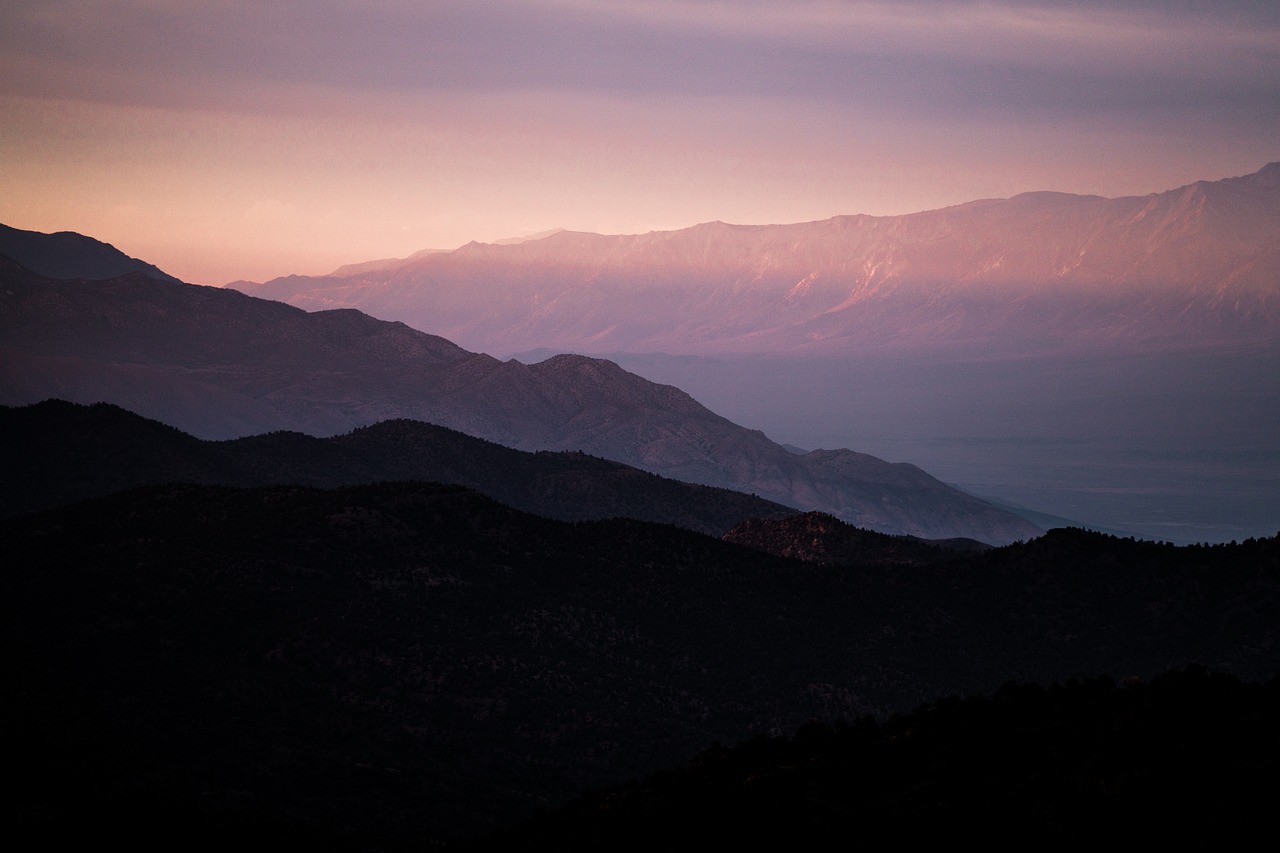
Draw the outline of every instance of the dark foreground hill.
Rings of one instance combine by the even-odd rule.
[[[349,310],[313,313],[223,289],[156,281],[138,273],[103,281],[51,281],[0,258],[0,403],[22,405],[54,397],[82,403],[111,402],[204,438],[231,438],[282,429],[329,436],[386,420],[406,418],[434,423],[522,450],[578,450],[675,479],[747,492],[799,509],[822,509],[867,528],[932,538],[967,536],[996,545],[1040,534],[1031,523],[944,484],[913,465],[896,464],[849,450],[820,450],[797,456],[759,432],[729,422],[675,387],[652,383],[607,361],[563,354],[531,366],[466,351],[447,340]]]
[[[328,488],[398,480],[432,481],[469,487],[512,507],[550,518],[571,521],[623,517],[668,524],[718,536],[743,520],[794,514],[794,510],[750,495],[675,481],[582,453],[518,451],[434,425],[408,420],[387,421],[327,439],[287,431],[220,442],[205,441],[106,403],[84,406],[53,400],[22,408],[0,407],[0,443],[10,455],[0,487],[0,519],[140,486],[179,483],[233,486],[297,485]]]
[[[784,849],[845,841],[875,847],[925,842],[950,845],[962,837],[1026,846],[1096,843],[1097,839],[1242,845],[1271,830],[1275,798],[1280,792],[1280,679],[1258,686],[1191,668],[1144,682],[1101,678],[1049,687],[1010,683],[990,697],[948,698],[880,723],[867,717],[852,725],[807,724],[792,738],[758,738],[733,748],[713,747],[682,768],[600,791],[493,838],[488,849],[589,850],[662,848],[675,837],[692,846]]]
[[[1083,676],[1147,677],[1194,662],[1252,680],[1280,674],[1280,539],[1254,540],[1229,547],[1175,548],[1071,530],[939,565],[838,567],[787,560],[669,527],[621,520],[567,524],[518,513],[458,487],[403,483],[347,489],[172,487],[142,489],[0,524],[6,567],[0,585],[9,702],[4,705],[5,748],[23,822],[50,833],[90,816],[110,835],[142,835],[198,826],[219,833],[415,842],[491,830],[590,789],[678,765],[709,745],[791,732],[810,719],[837,720],[907,709],[942,696],[994,690],[1009,679],[1045,683]]]

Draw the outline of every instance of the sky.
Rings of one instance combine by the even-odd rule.
[[[713,220],[758,224],[809,221],[841,214],[898,214],[1041,189],[1112,196],[1138,195],[1251,172],[1280,157],[1280,4],[1270,0],[1007,0],[794,0],[790,2],[695,0],[258,0],[6,0],[0,7],[0,222],[21,229],[89,233],[188,281],[206,284],[328,272],[338,265],[566,228],[613,234],[673,229]]]

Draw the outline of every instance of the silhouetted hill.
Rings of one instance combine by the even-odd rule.
[[[982,553],[991,547],[971,539],[929,540],[906,536],[889,537],[847,524],[826,513],[810,512],[776,519],[754,518],[737,525],[722,537],[725,541],[789,558],[832,565],[898,564],[911,565],[941,562],[955,558],[959,553]]]
[[[742,520],[793,514],[794,510],[740,492],[682,483],[582,453],[517,451],[438,426],[406,420],[384,422],[325,440],[296,433],[281,432],[221,442],[206,442],[106,403],[86,407],[55,400],[21,408],[0,407],[0,443],[11,456],[0,496],[0,519],[144,485],[179,483],[237,486],[291,484],[326,488],[396,480],[432,481],[466,486],[517,509],[566,521],[624,517],[669,524],[718,536]]]
[[[295,276],[241,288],[312,310],[351,307],[447,336],[467,347],[508,354],[540,348],[597,353],[851,353],[873,348],[977,348],[989,354],[1114,346],[1141,351],[1280,340],[1280,162],[1251,175],[1190,185],[1142,197],[1106,198],[1039,191],[901,216],[838,216],[824,221],[784,225],[733,225],[715,221],[676,231],[621,236],[566,232],[515,245],[473,244],[392,267],[317,278]]]
[[[557,850],[658,849],[674,838],[694,846],[811,847],[845,838],[874,846],[919,842],[951,844],[960,836],[1014,844],[1094,843],[1097,839],[1244,844],[1268,832],[1280,774],[1280,680],[1257,686],[1192,668],[1144,682],[1097,679],[1049,687],[1009,683],[992,696],[942,700],[881,723],[865,718],[852,726],[811,723],[790,738],[759,738],[732,748],[714,747],[683,768],[601,791],[491,839],[488,849]]]
[[[992,691],[1008,680],[1045,683],[1083,676],[1147,677],[1194,662],[1251,680],[1280,674],[1280,538],[1203,548],[1175,548],[1070,530],[938,565],[840,567],[786,560],[675,528],[625,520],[568,524],[520,513],[458,487],[402,483],[343,489],[152,487],[0,523],[6,568],[0,579],[8,700],[3,710],[16,813],[43,833],[84,825],[142,836],[199,827],[199,837],[272,833],[408,843],[489,830],[597,787],[678,765],[709,745],[789,732],[811,719],[838,720],[910,708],[945,695]]]
[[[313,313],[228,290],[155,281],[139,274],[95,282],[41,280],[14,269],[0,269],[0,404],[21,405],[56,397],[80,403],[110,402],[205,438],[227,438],[281,430],[328,436],[385,420],[404,418],[434,423],[522,450],[578,450],[676,479],[755,494],[798,509],[822,509],[870,529],[935,538],[965,536],[996,544],[1027,538],[1042,532],[1029,522],[943,484],[918,468],[840,449],[796,456],[757,431],[745,429],[712,412],[675,387],[652,383],[603,360],[564,355],[531,365],[468,352],[446,340],[348,309]]]
[[[0,224],[0,253],[39,275],[54,279],[73,279],[96,280],[115,278],[133,272],[139,272],[159,280],[174,282],[179,281],[151,264],[126,255],[111,245],[74,232],[58,232],[53,234],[17,229]]]

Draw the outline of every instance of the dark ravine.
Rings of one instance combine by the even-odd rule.
[[[1147,678],[1194,662],[1251,681],[1280,675],[1280,538],[1229,546],[1178,548],[1070,530],[941,564],[836,566],[787,560],[676,528],[625,520],[565,524],[517,512],[458,487],[401,483],[339,489],[155,486],[0,523],[6,566],[0,582],[9,699],[3,711],[17,815],[41,831],[64,832],[85,814],[104,818],[104,831],[141,835],[172,823],[242,837],[358,838],[363,849],[406,846],[489,831],[594,788],[680,765],[712,744],[791,733],[811,719],[834,721],[905,710],[946,695],[994,691],[1008,680],[1045,683],[1100,675]]]
[[[564,355],[531,365],[469,352],[446,340],[348,309],[313,313],[228,290],[157,281],[138,273],[102,281],[50,281],[11,262],[0,268],[0,340],[0,404],[25,405],[53,397],[80,403],[110,402],[203,438],[228,438],[288,429],[324,437],[397,417],[426,421],[522,450],[578,450],[679,480],[746,492],[802,510],[820,509],[867,528],[928,538],[970,537],[994,545],[1029,538],[1042,532],[1029,522],[949,487],[919,469],[846,450],[817,451],[799,457],[769,439],[713,413],[675,387],[651,383],[604,360]]]

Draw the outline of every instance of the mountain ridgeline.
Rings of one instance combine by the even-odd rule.
[[[387,420],[405,418],[437,424],[521,450],[578,450],[682,481],[743,491],[802,510],[819,509],[873,530],[931,538],[967,537],[996,545],[1037,535],[1039,527],[952,488],[910,464],[894,464],[848,450],[820,450],[798,456],[768,438],[718,416],[675,387],[655,384],[602,360],[562,354],[531,366],[467,351],[449,341],[349,309],[313,313],[229,290],[158,281],[138,272],[99,281],[52,281],[12,261],[0,267],[0,341],[0,405],[26,405],[53,397],[80,403],[110,402],[203,438],[233,438],[281,429],[329,436]]]
[[[1184,547],[1069,528],[1045,533],[918,470],[847,450],[795,451],[715,414],[681,391],[581,354],[508,362],[352,308],[311,312],[238,292],[178,283],[88,237],[5,232],[0,267],[0,440],[6,451],[0,502],[0,650],[8,691],[1,713],[16,835],[73,847],[125,839],[133,849],[622,849],[671,843],[813,846],[835,839],[951,841],[967,834],[1004,840],[1198,837],[1233,827],[1265,833],[1277,787],[1280,656],[1280,536]],[[573,234],[350,267],[333,279],[350,282],[486,255],[511,262],[493,305],[494,334],[579,334],[609,313],[573,313],[569,291],[551,300],[525,255],[582,243],[626,248],[573,297],[633,311],[615,334],[646,344],[673,334],[732,348],[766,314],[759,340],[843,347],[911,301],[922,324],[876,334],[954,344],[1036,319],[1052,347],[1054,293],[1072,290],[1070,324],[1088,339],[1139,339],[1117,316],[1147,318],[1150,346],[1191,323],[1194,341],[1255,339],[1273,334],[1274,191],[1280,169],[1133,201],[1029,196],[901,218],[831,220],[844,237],[825,246],[780,230],[711,225],[672,235],[617,239]],[[829,254],[836,270],[850,234],[886,250],[850,303],[811,265]],[[1055,286],[1018,290],[1044,262],[1014,238],[1035,226],[1057,239],[1075,205],[1080,221]],[[689,290],[679,328],[640,313],[701,259],[706,270],[738,269],[730,283]],[[906,299],[934,259],[951,271],[957,258],[990,268],[970,279],[950,278],[927,300]],[[1232,251],[1198,257],[1210,236],[1229,244],[1223,210],[1245,211],[1251,198],[1257,226]],[[1095,315],[1077,301],[1123,248],[1126,287],[1096,290]],[[985,216],[1008,230],[1009,250],[993,265]],[[787,313],[765,292],[797,275]],[[1189,293],[1197,310],[1170,325],[1159,319]],[[723,308],[737,300],[739,331],[725,336]],[[85,261],[70,268],[47,265],[48,254]],[[1224,256],[1249,259],[1223,279]],[[1124,222],[1132,240],[1108,242]]]
[[[20,515],[141,486],[180,483],[232,486],[294,485],[326,488],[402,480],[427,481],[465,486],[512,507],[549,518],[574,521],[622,517],[672,525],[717,536],[748,519],[772,519],[795,514],[795,510],[739,492],[679,482],[583,453],[518,451],[434,425],[408,420],[387,421],[328,439],[285,431],[220,442],[204,441],[106,403],[84,406],[52,400],[22,408],[0,407],[0,442],[11,455],[0,496],[0,518]]]
[[[449,337],[467,347],[502,354],[542,349],[582,352],[749,353],[839,355],[870,349],[960,348],[1001,354],[1114,347],[1147,350],[1280,341],[1280,163],[1271,163],[1253,175],[1195,184],[1143,197],[1107,198],[1041,191],[902,216],[848,216],[792,225],[731,225],[715,221],[682,230],[623,236],[568,232],[510,245],[476,243],[373,268],[320,277],[290,276],[263,283],[235,282],[239,290],[313,310],[350,307]]]
[[[314,837],[360,849],[399,849],[489,831],[595,788],[682,764],[711,745],[791,733],[809,720],[850,720],[902,711],[941,697],[993,691],[1008,680],[1046,684],[1107,673],[1117,679],[1146,678],[1193,663],[1251,680],[1275,677],[1280,619],[1280,538],[1182,549],[1074,530],[1054,530],[1037,540],[940,562],[848,564],[794,561],[677,528],[623,519],[570,523],[530,516],[453,485],[386,483],[349,488],[156,486],[0,522],[6,565],[0,584],[8,689],[4,717],[16,815],[50,838],[83,828],[147,839],[157,849],[208,829],[235,838]],[[1106,734],[1087,734],[1083,744],[1106,755]],[[1034,820],[1035,806],[1022,804],[1012,818]],[[1017,778],[992,768],[992,786]],[[858,790],[881,780],[855,777]],[[1001,731],[1023,731],[1006,717]]]
[[[39,275],[54,279],[104,279],[139,272],[158,280],[174,282],[179,281],[153,265],[125,254],[112,245],[72,232],[60,232],[52,234],[16,229],[0,223],[0,255],[9,258],[21,258],[22,265]]]

